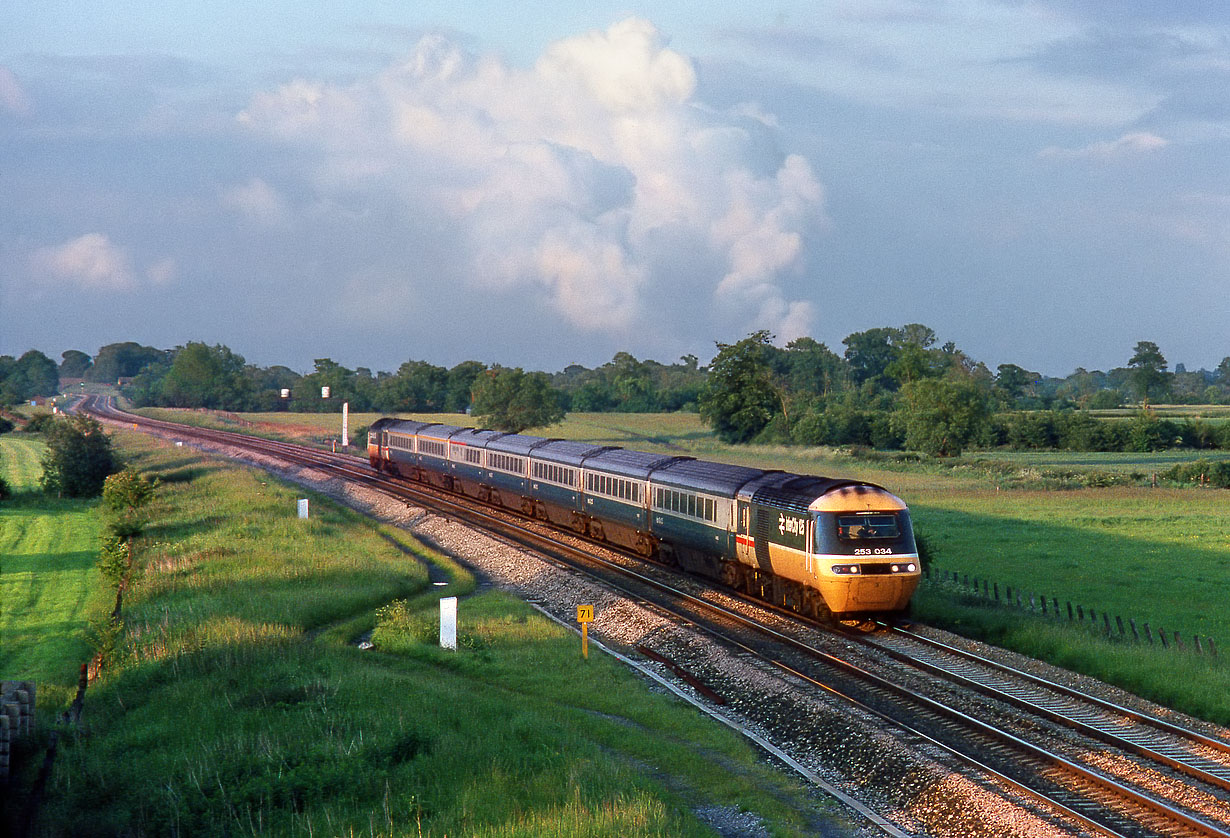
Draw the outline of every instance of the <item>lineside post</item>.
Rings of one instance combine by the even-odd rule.
[[[577,610],[577,621],[582,625],[582,653],[584,658],[588,659],[588,624],[594,620],[594,609],[592,605],[578,605]]]

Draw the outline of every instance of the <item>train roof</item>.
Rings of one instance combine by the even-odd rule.
[[[458,426],[439,424],[432,424],[430,425],[425,425],[416,432],[418,436],[426,438],[444,441],[449,440],[452,436],[461,431],[472,430]]]
[[[654,471],[651,478],[652,483],[715,494],[732,499],[738,490],[747,483],[766,474],[763,469],[692,459],[681,459],[666,464]]]
[[[577,467],[581,466],[587,458],[604,451],[614,450],[612,446],[604,446],[588,443],[565,440],[551,439],[534,448],[532,454],[534,459],[542,460]]]
[[[529,435],[505,433],[488,439],[487,446],[489,450],[512,454],[527,455],[538,446],[547,441],[547,438]]]
[[[594,454],[585,460],[584,467],[588,470],[595,470],[635,479],[645,479],[656,469],[678,458],[668,455],[655,454],[615,448]]]
[[[487,429],[464,428],[451,436],[450,443],[455,444],[459,444],[481,448],[486,447],[486,444],[490,439],[501,436],[501,432]]]
[[[747,484],[739,490],[739,496],[756,503],[803,512],[811,510],[816,501],[834,490],[861,486],[887,494],[881,487],[855,480],[808,475],[800,475],[784,472],[769,472],[762,477]]]
[[[386,417],[373,424],[372,428],[380,427],[395,432],[410,434],[416,434],[424,428],[440,424],[407,419],[401,419],[393,417]]]

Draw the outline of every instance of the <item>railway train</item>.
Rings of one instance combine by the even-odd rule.
[[[887,490],[867,482],[788,473],[565,440],[385,417],[373,423],[368,432],[368,457],[373,469],[430,485],[523,515],[697,574],[821,620],[853,620],[904,613],[920,578],[920,565],[907,505]]]

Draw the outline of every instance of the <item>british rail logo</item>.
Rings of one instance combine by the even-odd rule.
[[[803,536],[805,533],[806,520],[790,516],[779,513],[779,533],[783,535]]]

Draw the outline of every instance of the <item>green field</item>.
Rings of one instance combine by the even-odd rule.
[[[0,437],[0,471],[15,493],[12,499],[0,503],[0,678],[36,680],[49,703],[62,700],[77,684],[79,666],[86,661],[90,652],[83,636],[91,616],[106,608],[106,597],[98,587],[95,566],[99,542],[100,521],[95,503],[45,498],[38,486],[43,445],[37,439],[9,433]]]
[[[495,591],[475,595],[470,576],[395,528],[381,526],[311,493],[311,520],[295,518],[296,498],[305,494],[256,471],[122,431],[123,449],[137,468],[161,481],[151,523],[137,550],[143,573],[125,601],[123,627],[86,699],[87,727],[64,738],[37,831],[41,835],[183,834],[501,836],[713,835],[696,813],[714,807],[755,812],[776,835],[807,835],[833,829],[833,816],[801,786],[765,766],[744,740],[674,699],[646,690],[642,681],[602,654],[582,660],[577,638],[518,601]],[[437,598],[461,594],[461,649],[453,654],[382,624],[377,650],[361,651],[352,642],[375,625],[377,608],[399,599],[419,623],[434,620]],[[444,590],[429,586],[424,562],[436,562],[454,578]]]
[[[1173,451],[1144,454],[1045,452],[977,452],[953,461],[924,460],[894,454],[780,446],[727,446],[716,439],[695,414],[574,414],[545,433],[553,436],[799,472],[848,476],[888,486],[910,505],[917,530],[927,539],[935,566],[1095,610],[1182,634],[1212,637],[1223,652],[1220,661],[1197,661],[1202,673],[1185,675],[1185,685],[1205,680],[1204,695],[1230,694],[1226,656],[1230,655],[1230,611],[1221,604],[1230,583],[1230,492],[1219,489],[1150,487],[1147,475],[1210,453]],[[997,641],[1130,686],[1134,691],[1230,722],[1230,701],[1174,695],[1176,656],[1151,659],[1146,648],[1138,651],[1146,672],[1107,669],[1112,656],[1085,630],[1051,627],[1070,636],[1072,647],[1026,639],[998,625],[996,615],[965,610],[939,591],[918,598],[928,619],[970,634],[991,637]],[[322,432],[341,426],[337,415],[280,415],[271,420]],[[415,415],[420,420],[470,425],[468,417],[456,415]],[[352,417],[352,422],[368,423],[374,416]],[[247,420],[262,423],[269,415],[252,415]],[[1112,484],[1086,489],[1088,482]]]

